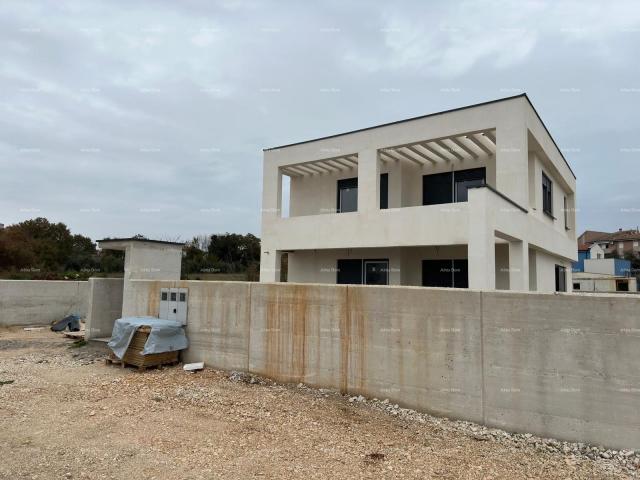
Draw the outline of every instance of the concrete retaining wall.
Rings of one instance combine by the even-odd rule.
[[[87,313],[88,287],[88,282],[83,281],[0,280],[0,326],[23,325],[42,325],[50,323],[72,313],[85,317]]]
[[[297,284],[252,284],[236,282],[151,281],[133,280],[129,289],[129,305],[136,305],[123,315],[157,315],[160,287],[189,287],[188,335],[192,345],[185,354],[186,361],[204,360],[209,366],[226,369],[243,369],[284,382],[298,382],[381,398],[434,414],[483,423],[512,431],[531,432],[543,436],[604,445],[614,448],[640,448],[640,318],[640,298],[614,295],[563,295],[401,287],[379,287]]]
[[[89,287],[88,311],[85,328],[85,338],[88,340],[93,338],[110,337],[112,333],[115,320],[121,317],[123,300],[123,290],[124,280],[121,278],[89,278]]]

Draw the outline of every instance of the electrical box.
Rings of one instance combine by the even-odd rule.
[[[160,299],[159,318],[164,319],[177,321],[184,325],[188,324],[187,323],[188,288],[162,288],[160,294]]]

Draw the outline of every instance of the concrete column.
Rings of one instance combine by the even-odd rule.
[[[264,249],[261,253],[260,272],[260,282],[280,282],[281,252],[273,249],[269,250]]]
[[[280,217],[281,213],[282,181],[282,175],[278,167],[271,162],[264,162],[263,183],[262,206],[262,213],[263,227],[265,218],[267,220]]]
[[[469,189],[469,226],[468,253],[469,289],[494,290],[496,277],[495,264],[495,224],[492,211],[487,208],[489,191],[485,188]]]
[[[373,149],[358,151],[358,212],[367,212],[379,209],[379,203],[380,171],[377,150]]]
[[[495,161],[496,189],[520,205],[526,207],[529,203],[529,186],[528,175],[529,171],[528,140],[528,132],[523,114],[521,121],[511,115],[507,121],[499,123],[496,129],[496,156]]]
[[[509,241],[509,289],[513,291],[529,291],[529,261],[528,242],[524,241]]]

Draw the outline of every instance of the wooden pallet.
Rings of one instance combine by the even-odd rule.
[[[152,327],[146,326],[138,328],[132,339],[124,356],[120,360],[112,351],[109,357],[105,359],[105,364],[119,364],[123,368],[128,365],[136,367],[140,370],[144,370],[151,367],[157,367],[161,365],[174,365],[179,363],[179,351],[175,351],[143,355],[142,353]]]

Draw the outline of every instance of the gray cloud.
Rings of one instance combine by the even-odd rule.
[[[4,1],[0,27],[0,221],[6,224],[43,214],[93,238],[141,233],[155,237],[187,239],[194,234],[220,231],[259,232],[262,148],[474,103],[527,91],[578,176],[579,228],[612,229],[640,224],[640,67],[636,57],[640,41],[640,8],[633,2],[470,2],[325,2],[321,4],[287,1],[163,2],[61,2]]]

